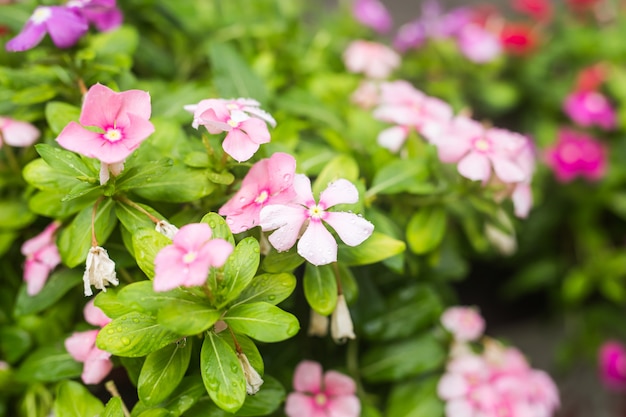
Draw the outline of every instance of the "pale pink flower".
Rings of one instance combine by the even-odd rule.
[[[96,347],[96,339],[100,330],[96,329],[79,332],[75,332],[65,340],[64,345],[69,354],[78,362],[83,362],[83,370],[81,378],[85,384],[99,384],[109,373],[113,369],[113,364],[110,359],[111,354]],[[102,327],[112,321],[100,309],[93,304],[93,300],[90,300],[84,308],[84,315],[87,322],[95,326]]]
[[[360,415],[361,407],[359,399],[355,394],[356,390],[356,385],[350,377],[335,371],[327,371],[324,375],[320,363],[305,360],[299,363],[295,370],[293,381],[295,392],[290,393],[286,399],[285,412],[288,417],[356,417]]]
[[[400,56],[394,51],[388,47],[380,43],[361,40],[357,40],[350,43],[343,54],[344,63],[349,72],[356,73],[362,73],[367,77],[371,79],[386,79],[400,64]]]
[[[186,106],[187,110],[194,111],[193,127],[197,128],[200,124],[206,127],[209,133],[213,134],[228,132],[222,144],[224,151],[234,159],[240,162],[246,161],[252,157],[262,144],[270,142],[270,135],[266,124],[271,116],[257,108],[235,100],[209,99],[200,102],[196,105]],[[267,116],[262,118],[261,113]],[[253,114],[253,118],[248,114]]]
[[[4,144],[16,147],[26,147],[35,143],[40,136],[40,131],[30,123],[16,120],[6,117],[0,117],[0,148]]]
[[[60,255],[55,240],[54,235],[62,223],[55,221],[50,224],[38,235],[24,242],[21,248],[21,252],[26,258],[23,278],[27,285],[27,293],[32,296],[38,294],[45,284],[51,272],[61,261]]]
[[[355,19],[364,25],[371,28],[380,33],[384,33],[390,30],[392,26],[392,18],[386,7],[378,0],[354,0],[352,10]]]
[[[321,192],[318,204],[315,200],[312,193],[310,180],[304,175],[296,174],[293,185],[297,195],[291,204],[266,205],[260,212],[260,223],[263,231],[276,230],[268,238],[271,244],[280,252],[289,250],[294,245],[300,234],[301,228],[305,228],[297,246],[298,253],[313,265],[323,265],[337,261],[337,243],[323,223],[327,223],[335,230],[342,241],[349,246],[358,246],[372,234],[374,228],[373,224],[356,214],[348,212],[332,212],[327,210],[338,204],[355,204],[359,198],[357,189],[352,183],[344,179],[340,179],[330,183],[326,189]]]
[[[502,129],[493,128],[487,129],[477,122],[467,117],[457,116],[450,124],[447,129],[432,141],[437,147],[440,160],[445,163],[458,163],[457,170],[463,176],[471,180],[480,180],[485,184],[491,177],[492,169],[501,181],[507,183],[518,183],[527,179],[527,175],[516,160],[517,155],[527,143],[526,139],[521,135]]]
[[[352,93],[351,98],[351,102],[364,109],[368,110],[375,106],[378,102],[379,98],[379,87],[377,83],[373,81],[369,80],[362,80],[357,89]]]
[[[532,177],[534,173],[536,161],[536,150],[533,142],[529,138],[525,137],[526,141],[526,145],[522,147],[514,158],[517,166],[521,168],[525,176],[524,180],[515,184],[511,197],[513,203],[515,215],[520,218],[526,218],[528,215],[533,204],[533,199],[532,190],[530,185]]]
[[[441,324],[451,333],[455,340],[460,341],[473,341],[479,338],[483,334],[485,327],[485,322],[483,318],[475,308],[457,306],[448,308],[444,311],[441,317]]]
[[[296,165],[295,159],[290,155],[281,152],[273,154],[270,158],[263,159],[254,164],[244,178],[240,189],[230,200],[219,209],[219,214],[225,216],[228,225],[233,233],[239,233],[257,226],[259,222],[260,211],[264,206],[272,204],[285,204],[290,202],[296,195],[293,185]]]
[[[502,46],[500,40],[496,35],[485,29],[481,26],[476,24],[470,24],[461,29],[458,35],[457,42],[462,54],[471,61],[477,63],[485,63],[490,62],[502,54]]]
[[[545,159],[547,164],[555,173],[557,179],[562,182],[568,182],[579,176],[581,176],[592,181],[601,179],[606,174],[607,164],[607,153],[604,145],[592,137],[582,133],[567,129],[561,129],[558,133],[558,140],[553,146],[545,149]]]
[[[150,93],[138,90],[130,90],[118,93],[100,84],[94,84],[85,95],[79,122],[70,122],[57,137],[57,142],[64,148],[101,161],[103,171],[108,170],[108,165],[112,165],[114,169],[114,174],[119,172],[123,166],[123,161],[149,136],[154,132],[154,126],[149,120],[151,114]],[[85,126],[98,128],[98,132],[83,127]],[[101,174],[101,178],[107,178],[108,174]]]
[[[619,391],[626,391],[626,348],[620,342],[614,341],[607,341],[600,348],[598,356],[600,377],[605,386],[612,390]]]
[[[235,99],[211,99],[201,100],[198,104],[185,105],[184,109],[193,114],[194,118],[192,126],[197,129],[202,123],[201,115],[214,104],[215,101],[223,103],[229,111],[239,110],[245,113],[249,116],[258,118],[264,121],[274,128],[276,125],[276,121],[270,114],[260,108],[260,103],[256,100],[249,98],[237,98]],[[218,130],[214,133],[218,133],[222,130]]]
[[[202,286],[206,281],[210,267],[219,267],[223,266],[233,250],[233,246],[224,239],[212,239],[212,231],[208,224],[202,223],[196,223],[182,226],[174,237],[172,244],[165,247],[155,256],[155,267],[154,290],[159,292],[171,290],[180,286]]]
[[[616,116],[615,111],[607,98],[599,92],[595,91],[575,91],[566,97],[563,106],[564,112],[576,123],[581,126],[587,127],[595,125],[600,127],[605,130],[611,130],[615,128],[616,122]]]

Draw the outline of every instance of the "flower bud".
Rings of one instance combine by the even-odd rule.
[[[344,343],[348,339],[355,339],[356,337],[353,330],[353,325],[351,317],[345,298],[343,294],[339,294],[338,297],[336,306],[331,317],[331,336],[336,343]]]
[[[242,352],[237,352],[238,358],[242,366],[244,374],[246,381],[246,390],[247,394],[252,395],[256,394],[260,389],[264,381],[259,374],[251,365],[246,355]]]
[[[329,321],[327,316],[324,316],[311,309],[309,325],[308,330],[308,335],[311,336],[325,337],[328,333],[328,327]]]
[[[111,284],[116,286],[120,283],[116,277],[115,267],[115,263],[110,259],[106,250],[99,246],[92,246],[88,254],[86,262],[86,268],[83,276],[85,297],[93,295],[91,285],[106,292],[106,285]]]
[[[156,224],[155,229],[156,231],[173,240],[174,236],[175,236],[179,229],[175,226],[164,220],[162,220],[157,223]]]

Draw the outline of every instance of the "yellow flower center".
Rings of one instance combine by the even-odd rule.
[[[122,134],[119,129],[113,128],[109,128],[103,136],[104,136],[104,138],[111,142],[115,142],[120,140],[121,138],[122,140]]]
[[[320,219],[324,213],[324,209],[318,205],[313,205],[315,206],[310,207],[308,211],[309,216],[314,219]]]
[[[322,406],[326,404],[327,400],[327,398],[325,394],[323,393],[319,393],[315,395],[314,400],[317,405]]]
[[[254,201],[258,204],[262,204],[268,199],[269,195],[267,191],[263,190],[257,197]]]
[[[187,264],[192,263],[197,257],[197,253],[195,252],[187,252],[183,257],[183,262]]]
[[[30,19],[36,24],[40,24],[46,21],[51,15],[51,10],[47,7],[38,7],[34,12]]]
[[[232,119],[229,119],[226,123],[232,127],[237,127],[239,124],[240,123]]]
[[[479,151],[485,152],[489,150],[491,145],[490,145],[489,141],[484,138],[478,138],[474,143],[474,147]]]

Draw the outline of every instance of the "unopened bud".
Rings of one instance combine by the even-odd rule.
[[[164,220],[162,220],[157,223],[156,224],[155,229],[156,231],[173,240],[174,236],[175,236],[179,229],[175,226]]]
[[[356,337],[354,333],[352,320],[345,298],[343,294],[339,294],[338,297],[336,306],[331,317],[331,336],[336,343],[345,343],[347,339],[355,339]]]
[[[325,337],[328,333],[328,325],[329,320],[327,316],[324,316],[311,309],[309,325],[308,330],[308,335],[311,336]]]

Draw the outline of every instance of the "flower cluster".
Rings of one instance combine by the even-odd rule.
[[[444,326],[448,327],[453,323],[455,340],[445,373],[440,380],[437,389],[439,397],[446,402],[445,413],[447,417],[474,417],[494,415],[537,417],[551,416],[560,404],[558,391],[553,381],[544,371],[531,368],[522,353],[515,348],[505,346],[496,341],[489,339],[484,342],[482,353],[475,353],[465,341],[475,339],[483,325],[476,313],[466,309],[455,308],[444,312],[442,319]]]
[[[84,363],[83,371],[81,377],[85,384],[99,384],[109,373],[113,369],[113,364],[110,358],[112,354],[96,347],[96,339],[100,329],[79,332],[75,332],[65,340],[65,347],[68,352],[76,361]],[[102,328],[112,321],[99,308],[94,305],[94,300],[90,300],[86,305],[84,309],[84,317],[88,324]]]
[[[6,50],[11,51],[24,51],[32,48],[39,44],[47,32],[56,46],[60,48],[68,48],[76,44],[81,37],[85,35],[91,22],[100,31],[114,30],[122,23],[122,14],[116,5],[116,0],[72,0],[61,6],[41,6],[36,8],[20,33],[6,44]]]
[[[45,284],[51,272],[61,261],[60,255],[55,240],[55,235],[62,223],[55,221],[50,224],[38,235],[24,242],[21,248],[21,252],[26,258],[24,266],[24,274],[23,278],[27,285],[27,293],[32,296],[38,294]]]

